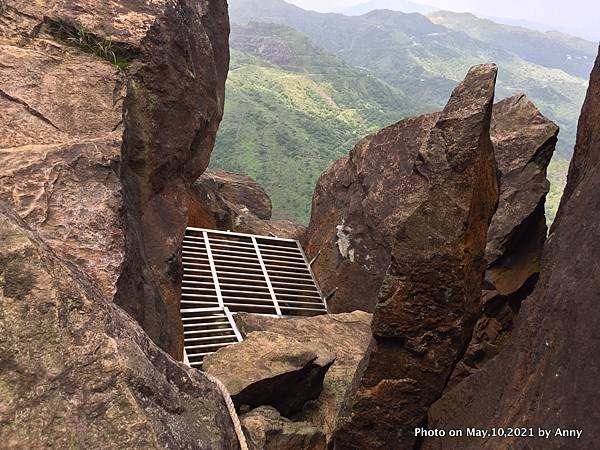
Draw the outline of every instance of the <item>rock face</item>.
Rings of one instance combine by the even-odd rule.
[[[54,41],[47,24],[43,23],[43,14],[51,13],[40,7],[36,16],[35,3],[8,1],[0,6],[0,64],[3,68],[0,74],[0,126],[3,131],[0,137],[0,200],[10,203],[23,219],[44,238],[58,254],[68,258],[92,276],[106,295],[112,297],[124,253],[124,234],[120,210],[122,203],[118,173],[118,164],[121,142],[122,99],[124,95],[123,77],[119,69],[105,60]]]
[[[490,225],[486,250],[487,267],[482,295],[482,315],[475,328],[471,342],[463,358],[454,371],[450,386],[480,367],[499,352],[510,336],[515,317],[519,310],[521,303],[532,291],[539,275],[541,257],[547,231],[544,210],[545,199],[549,189],[546,171],[557,142],[558,126],[544,117],[523,94],[502,101],[494,105],[491,128],[491,135],[500,178],[500,197],[498,207]]]
[[[284,336],[288,339],[298,340],[314,348],[323,350],[335,357],[335,361],[325,375],[322,392],[317,399],[306,404],[301,411],[294,416],[294,420],[300,420],[308,422],[324,432],[329,440],[333,434],[345,396],[351,388],[357,370],[366,353],[371,340],[371,314],[360,311],[351,313],[332,315],[324,315],[299,319],[283,319],[252,314],[237,314],[236,319],[240,332],[244,335],[257,331],[267,331]]]
[[[485,268],[485,249],[489,224],[498,202],[498,184],[490,131],[496,72],[495,65],[481,65],[471,69],[462,83],[456,89],[417,153],[407,184],[410,188],[407,200],[395,239],[390,265],[379,294],[372,325],[374,343],[365,366],[356,395],[350,396],[345,415],[334,438],[335,449],[412,449],[415,443],[414,428],[425,423],[428,408],[441,394],[451,372],[467,343],[478,315],[482,281]]]
[[[533,293],[523,304],[511,344],[479,371],[456,386],[435,403],[429,413],[429,428],[458,428],[466,426],[489,427],[542,427],[551,431],[550,439],[526,438],[527,448],[561,449],[570,448],[592,449],[597,447],[599,414],[596,406],[600,400],[600,350],[598,346],[598,323],[600,319],[597,306],[600,278],[600,267],[597,262],[600,256],[600,175],[600,57],[592,73],[589,89],[580,119],[574,158],[569,173],[567,188],[544,250],[540,279]],[[424,441],[424,449],[439,449],[499,449],[522,448],[523,438],[511,437],[502,439],[489,437],[484,439],[433,439]],[[558,427],[583,430],[580,439],[556,436]]]
[[[348,157],[344,157],[334,163],[319,179],[314,193],[310,223],[303,242],[309,260],[317,256],[312,268],[323,292],[328,293],[338,290],[328,301],[329,310],[334,313],[347,312],[359,309],[373,312],[377,294],[389,265],[392,240],[398,223],[411,209],[417,189],[408,183],[418,151],[437,119],[438,114],[434,114],[404,120],[364,139],[355,146]]]
[[[178,308],[181,271],[179,248],[185,226],[192,182],[205,170],[222,112],[224,85],[228,67],[228,25],[226,1],[150,1],[128,0],[98,1],[7,0],[0,3],[0,128],[0,281],[2,305],[0,316],[0,439],[7,448],[75,447],[80,448],[239,448],[232,424],[219,391],[201,375],[178,364],[151,341],[177,357],[181,355],[182,334]],[[148,331],[149,336],[112,300],[123,306]]]
[[[188,220],[187,206],[191,200],[190,186],[204,171],[208,164],[223,111],[224,91],[229,62],[227,5],[225,1],[179,0],[175,2],[164,2],[161,13],[140,42],[139,57],[130,67],[124,109],[124,131],[122,149],[121,179],[126,213],[126,254],[118,284],[116,301],[139,321],[149,335],[173,356],[182,357],[183,334],[179,311],[182,272],[181,245]]]
[[[76,2],[7,0],[0,5],[0,62],[4,68],[0,77],[1,126],[10,132],[2,135],[0,153],[0,199],[9,203],[60,255],[82,267],[100,286],[107,298],[113,299],[139,321],[152,339],[173,356],[182,357],[182,329],[179,316],[181,268],[180,245],[188,218],[188,205],[194,202],[191,186],[207,166],[223,108],[224,86],[229,63],[227,6],[225,1],[163,1],[115,0],[108,3],[82,0]]]
[[[207,171],[192,186],[193,202],[188,206],[189,212],[189,225],[201,228],[219,229],[267,236],[273,234],[279,237],[297,239],[304,233],[305,227],[286,220],[270,220],[272,210],[270,198],[261,186],[250,177],[222,171]]]
[[[320,178],[314,193],[311,220],[303,241],[309,259],[318,256],[312,267],[323,291],[327,293],[339,288],[328,303],[331,312],[345,312],[357,309],[373,311],[378,293],[390,261],[392,245],[400,223],[415,205],[418,188],[411,184],[412,169],[420,149],[440,114],[434,114],[415,118],[409,118],[365,138],[345,157],[335,162]],[[524,96],[517,96],[495,104],[491,130],[503,188],[498,212],[491,226],[487,258],[491,267],[486,277],[491,284],[485,289],[496,290],[503,296],[515,293],[534,279],[539,267],[539,253],[546,233],[543,218],[543,205],[548,188],[545,172],[556,142],[556,126],[542,116]]]
[[[332,356],[325,352],[315,352],[311,346],[275,333],[261,331],[252,333],[242,342],[221,349],[204,358],[203,370],[223,382],[238,410],[248,407],[255,408],[264,405],[274,406],[283,416],[288,417],[301,410],[305,403],[318,397],[322,390],[324,376],[334,360]]]
[[[225,200],[235,205],[244,206],[253,214],[260,219],[265,220],[270,220],[272,215],[272,204],[270,198],[261,185],[248,176],[218,170],[216,171],[207,171],[195,182],[196,186],[208,185],[215,191]]]
[[[111,448],[168,448],[239,449],[232,423],[221,395],[203,375],[174,361],[152,343],[137,323],[118,307],[105,299],[103,290],[73,262],[63,260],[42,241],[39,233],[33,231],[13,212],[0,205],[0,297],[3,303],[0,318],[0,438],[4,448],[19,449],[67,447],[96,449]]]
[[[295,422],[280,416],[276,409],[266,406],[262,406],[246,414],[240,419],[250,450],[326,450],[326,438],[322,431],[306,422]]]

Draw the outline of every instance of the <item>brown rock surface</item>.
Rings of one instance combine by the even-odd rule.
[[[396,236],[390,265],[379,294],[373,318],[372,329],[375,341],[365,366],[356,395],[349,398],[344,417],[334,437],[335,449],[413,449],[415,442],[413,428],[426,422],[427,407],[439,397],[453,368],[467,343],[478,314],[482,280],[485,269],[485,249],[488,227],[498,201],[498,184],[492,144],[489,136],[497,68],[493,64],[472,67],[465,79],[456,89],[419,150],[407,181],[410,190]]]
[[[2,110],[0,125],[3,131],[0,141],[0,199],[10,203],[32,228],[38,231],[57,253],[74,261],[98,282],[107,296],[113,295],[124,252],[124,237],[120,209],[122,203],[117,165],[120,153],[123,80],[118,68],[104,60],[52,41],[51,36],[43,31],[34,32],[42,20],[18,13],[7,2],[1,11],[0,43],[0,102]]]
[[[539,275],[541,257],[547,231],[544,209],[545,199],[549,189],[549,182],[546,177],[546,171],[556,145],[558,128],[553,122],[545,118],[523,94],[502,101],[494,105],[491,128],[491,135],[500,178],[500,197],[498,207],[490,225],[486,250],[487,267],[482,298],[482,316],[476,325],[472,339],[464,357],[452,374],[451,386],[480,367],[499,352],[508,340],[521,303],[532,291]]]
[[[286,220],[271,220],[271,203],[270,199],[262,187],[250,177],[222,171],[208,171],[196,181],[192,187],[193,201],[188,205],[189,213],[189,225],[194,227],[224,230],[268,236],[272,235],[285,238],[297,239],[305,232],[305,227]]]
[[[181,268],[180,245],[189,214],[187,206],[192,203],[191,184],[206,169],[223,108],[224,86],[228,68],[228,23],[226,2],[179,0],[174,2],[130,0],[93,1],[7,0],[0,5],[0,98],[2,130],[10,130],[0,138],[0,199],[9,202],[28,223],[43,236],[57,253],[80,266],[101,286],[102,290],[138,320],[154,341],[176,358],[182,355],[182,334],[179,312]]]
[[[412,168],[419,151],[440,113],[403,120],[361,140],[348,156],[337,161],[320,177],[314,193],[310,225],[302,241],[309,259],[318,256],[312,268],[324,293],[338,289],[328,303],[331,312],[346,312],[358,309],[373,311],[377,296],[390,261],[392,245],[400,223],[413,208],[418,187],[411,185]],[[543,205],[548,187],[545,172],[554,147],[556,126],[544,117],[524,96],[516,96],[496,104],[490,136],[497,147],[496,152],[504,188],[497,215],[491,226],[488,249],[490,268],[488,279],[505,295],[516,292],[534,276],[539,267],[540,247],[545,237],[545,224],[543,220]],[[523,239],[529,246],[521,246]]]
[[[275,408],[263,406],[251,411],[240,418],[243,430],[246,436],[250,450],[326,450],[326,438],[322,431],[306,422],[295,422],[281,416]]]
[[[181,244],[188,221],[188,206],[192,184],[204,171],[208,164],[223,111],[224,90],[229,64],[227,3],[223,1],[178,0],[164,3],[164,11],[152,24],[144,38],[140,41],[139,56],[129,67],[128,89],[124,104],[124,131],[122,149],[121,177],[126,218],[126,255],[118,282],[115,301],[136,318],[151,337],[173,356],[181,358],[183,348],[183,334],[179,311],[182,272]]]
[[[302,410],[294,416],[294,420],[304,420],[324,431],[328,439],[332,436],[345,395],[350,390],[357,369],[367,351],[371,338],[370,322],[372,315],[359,310],[352,313],[325,315],[299,319],[286,319],[242,313],[235,316],[240,332],[244,335],[257,331],[268,331],[309,344],[315,348],[322,349],[335,356],[335,361],[325,376],[322,392],[317,399],[306,404]]]
[[[323,387],[323,378],[335,359],[330,354],[306,343],[271,332],[258,331],[248,335],[242,342],[223,348],[212,354],[205,357],[203,363],[203,370],[221,381],[226,386],[237,409],[248,407],[253,408],[264,405],[274,406],[283,416],[289,417],[303,408],[305,403],[318,397]]]
[[[0,294],[2,301],[0,316],[0,438],[3,448],[18,449],[57,448],[156,448],[238,449],[238,443],[222,396],[202,374],[177,363],[153,344],[135,321],[106,298],[93,279],[74,264],[59,257],[14,213],[0,205]]]
[[[247,176],[219,170],[208,170],[195,182],[195,186],[202,187],[206,186],[206,190],[216,192],[220,197],[229,202],[240,207],[245,207],[253,214],[260,219],[265,220],[270,220],[272,213],[272,204],[270,198],[261,185],[251,178]]]
[[[328,293],[338,288],[337,292],[327,301],[331,313],[348,312],[359,309],[373,311],[377,295],[390,261],[390,254],[394,233],[399,221],[409,213],[417,189],[408,183],[418,151],[439,116],[433,114],[404,120],[365,138],[356,145],[348,157],[344,157],[334,163],[320,178],[314,192],[310,222],[303,244],[309,260],[317,256],[312,268],[323,292]]]
[[[535,427],[542,427],[552,432],[550,439],[512,437],[476,439],[431,439],[424,442],[423,449],[465,450],[508,449],[596,449],[599,437],[598,428],[599,415],[597,405],[600,400],[600,365],[598,293],[600,289],[600,222],[597,218],[600,207],[600,57],[592,73],[587,96],[580,119],[574,157],[569,173],[567,188],[544,250],[540,278],[532,295],[523,302],[517,325],[510,344],[479,371],[456,386],[433,405],[429,413],[429,428],[451,428],[474,427],[486,429],[493,427]],[[557,428],[582,429],[581,439],[554,436]]]

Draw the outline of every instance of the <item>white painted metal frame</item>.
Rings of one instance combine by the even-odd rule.
[[[257,254],[257,257],[264,275],[265,279],[267,285],[276,311],[276,315],[281,316],[282,314],[274,291],[263,259],[255,236],[251,236],[252,241]]]
[[[182,291],[182,307],[227,307],[233,312],[252,312],[279,316],[290,315],[303,315],[307,316],[327,313],[327,307],[302,248],[296,240],[239,233],[225,232],[190,227],[186,231],[183,248],[184,277]]]
[[[301,246],[296,240],[239,233],[225,232],[190,227],[186,231],[182,248],[182,255],[184,272],[182,288],[181,314],[184,327],[184,362],[192,367],[201,368],[204,357],[223,347],[243,340],[233,318],[234,312],[249,312],[277,316],[307,316],[327,313],[327,307]]]
[[[218,278],[214,261],[212,254],[207,232],[203,231],[202,235],[203,235],[205,247],[213,279],[213,282],[215,286],[216,294],[219,305],[222,309],[224,306],[224,304],[221,292]]]
[[[182,320],[184,328],[184,363],[191,367],[198,368],[202,367],[204,357],[215,352],[219,349],[243,340],[231,313],[228,308],[189,308],[182,311]]]

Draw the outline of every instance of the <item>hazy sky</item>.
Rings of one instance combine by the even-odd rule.
[[[524,20],[539,23],[566,30],[572,33],[578,30],[578,34],[591,39],[600,40],[600,0],[458,0],[411,0],[417,3],[426,4],[442,9],[456,11],[466,11],[481,15]],[[286,0],[304,8],[326,12],[366,2],[368,0]]]

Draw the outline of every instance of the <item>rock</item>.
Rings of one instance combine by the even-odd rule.
[[[112,302],[106,300],[96,281],[75,264],[60,257],[14,213],[0,204],[0,296],[2,303],[0,318],[0,382],[2,397],[0,404],[0,439],[4,448],[19,449],[46,448],[168,448],[239,449],[231,420],[221,394],[201,373],[177,363],[152,343],[137,323]]]
[[[122,149],[121,177],[126,215],[126,253],[118,283],[115,301],[139,321],[150,336],[173,356],[181,358],[183,350],[183,330],[180,317],[181,282],[182,277],[181,246],[189,214],[187,208],[192,196],[190,186],[207,168],[223,111],[224,91],[229,64],[227,3],[223,0],[214,1],[179,0],[162,4],[163,10],[140,43],[139,56],[129,69],[128,88],[124,104],[124,131]]]
[[[376,301],[377,294],[389,265],[392,241],[398,223],[410,210],[410,205],[416,201],[413,197],[416,191],[408,182],[419,149],[428,135],[431,128],[436,122],[438,115],[434,114],[404,120],[365,138],[357,144],[348,156],[336,161],[319,179],[313,197],[310,223],[302,242],[309,259],[317,257],[312,267],[323,293],[337,292],[327,301],[331,313],[347,312],[358,310],[373,311]]]
[[[218,193],[223,199],[233,204],[241,207],[245,207],[258,218],[264,220],[270,220],[272,213],[272,204],[270,198],[261,185],[248,176],[217,170],[215,171],[206,171],[194,184],[199,187],[208,186],[207,190],[211,190]]]
[[[600,257],[600,172],[600,56],[594,68],[580,119],[574,157],[570,167],[567,188],[544,249],[540,278],[532,295],[524,301],[510,344],[480,370],[447,392],[430,408],[429,427],[446,429],[473,426],[484,429],[491,427],[534,427],[535,437],[482,438],[427,439],[422,447],[428,450],[523,448],[563,449],[568,448],[592,449],[597,447],[599,415],[597,405],[600,400],[600,349],[598,345],[598,327],[600,312],[597,306],[600,287],[600,267],[597,262]],[[558,428],[582,430],[581,438],[556,436]],[[537,438],[538,426],[551,432],[550,439]]]
[[[263,406],[253,410],[240,418],[242,427],[247,439],[250,450],[326,450],[326,441],[324,433],[307,422],[294,422],[280,416],[276,409],[267,406]]]
[[[336,425],[338,416],[345,396],[350,389],[357,369],[367,351],[371,338],[371,314],[360,311],[350,313],[331,315],[324,315],[307,318],[291,319],[278,318],[254,314],[241,313],[236,315],[235,320],[243,336],[256,331],[268,331],[308,344],[313,348],[322,349],[335,357],[335,361],[325,375],[322,392],[316,400],[307,403],[301,411],[295,415],[293,419],[306,421],[325,432],[327,439],[331,438]]]
[[[206,170],[223,110],[224,87],[229,62],[227,5],[225,1],[162,1],[116,0],[109,2],[79,0],[75,2],[7,0],[1,4],[0,99],[3,114],[0,121],[3,130],[11,130],[0,138],[0,200],[7,201],[32,228],[39,232],[59,255],[81,267],[96,281],[106,295],[132,315],[159,346],[178,359],[182,357],[182,329],[179,310],[182,270],[180,246],[189,217],[188,205],[193,203],[191,185]]]
[[[300,410],[307,401],[317,398],[322,390],[324,376],[334,360],[330,354],[322,351],[316,352],[313,346],[272,332],[253,332],[245,340],[237,344],[222,348],[204,359],[203,371],[219,379],[226,386],[237,409],[267,405],[273,406],[284,416],[289,417]]]
[[[0,104],[3,112],[0,121],[3,132],[0,138],[0,200],[10,203],[23,219],[44,238],[54,251],[77,264],[95,279],[106,295],[112,297],[124,254],[125,239],[120,210],[122,203],[117,165],[121,148],[123,79],[119,69],[107,61],[52,41],[52,36],[44,31],[34,32],[43,21],[23,14],[9,6],[14,2],[5,2],[0,12],[2,45],[0,49]],[[22,2],[27,11],[32,11],[33,5]]]
[[[545,199],[549,189],[549,182],[546,177],[546,171],[557,142],[558,127],[551,121],[545,118],[523,94],[502,101],[494,105],[491,128],[491,136],[500,177],[500,197],[498,207],[490,225],[486,250],[487,267],[481,305],[483,313],[475,328],[473,336],[465,355],[453,373],[449,386],[453,385],[480,367],[499,352],[509,339],[515,317],[519,310],[521,303],[532,291],[539,275],[541,257],[547,231],[544,209]]]
[[[453,368],[467,343],[478,315],[482,280],[485,269],[485,250],[488,227],[498,202],[498,185],[492,144],[489,134],[497,69],[495,65],[482,65],[471,68],[465,79],[454,91],[448,103],[419,150],[407,182],[410,189],[404,214],[399,223],[389,268],[380,291],[372,322],[374,341],[364,369],[356,395],[350,397],[334,439],[335,449],[413,449],[415,445],[414,428],[426,422],[428,408],[441,394]]]
[[[302,240],[309,259],[318,257],[312,267],[323,292],[337,291],[328,303],[331,312],[347,312],[358,309],[373,311],[378,293],[389,265],[392,245],[400,224],[414,207],[418,188],[411,185],[412,170],[419,150],[439,117],[437,113],[416,118],[405,119],[360,141],[348,156],[337,161],[320,177],[314,193],[310,224]],[[498,287],[505,296],[516,292],[534,278],[539,266],[539,251],[545,236],[543,206],[548,187],[545,173],[556,142],[556,126],[542,116],[524,96],[517,96],[495,104],[491,132],[504,188],[497,215],[491,226],[488,253],[489,264],[488,281]],[[530,246],[522,246],[520,239],[525,240]],[[518,243],[521,251],[514,249]]]
[[[305,227],[286,220],[269,220],[271,216],[271,203],[270,199],[262,187],[250,177],[221,171],[216,172],[208,171],[197,180],[192,187],[193,201],[188,207],[189,211],[189,225],[194,227],[224,230],[268,236],[272,235],[285,238],[297,239],[305,232]]]

